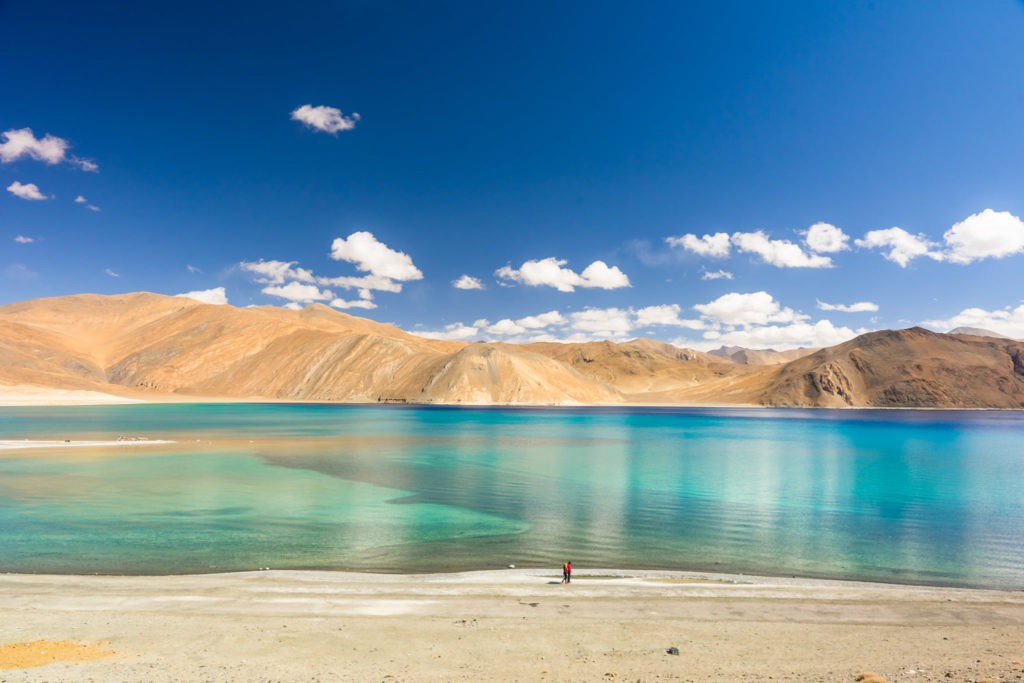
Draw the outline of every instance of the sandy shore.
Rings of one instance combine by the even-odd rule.
[[[55,406],[78,405],[105,405],[144,402],[139,399],[131,398],[100,392],[84,390],[66,390],[24,385],[0,385],[0,406]]]
[[[560,585],[556,570],[520,570],[403,576],[281,571],[198,576],[130,577],[0,575],[0,643],[11,652],[50,648],[52,663],[28,667],[12,654],[6,666],[0,649],[0,681],[598,681],[852,681],[858,673],[871,670],[894,681],[1016,681],[1024,678],[1024,593],[654,572],[582,571],[571,586]]]
[[[165,440],[141,438],[129,438],[125,439],[105,440],[6,440],[0,439],[0,451],[14,451],[44,449],[59,449],[122,446],[130,447],[152,445],[163,445],[175,443],[171,440]]]

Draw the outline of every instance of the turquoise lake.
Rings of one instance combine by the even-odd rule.
[[[112,439],[121,434],[174,440],[176,444],[0,452],[0,572],[161,574],[295,568],[336,569],[404,573],[526,566],[558,567],[568,558],[579,568],[608,567],[709,571],[1024,589],[1024,414],[1007,412],[769,410],[765,409],[490,408],[261,404],[0,408],[0,439]]]

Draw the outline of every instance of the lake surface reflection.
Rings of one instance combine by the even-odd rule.
[[[701,570],[1014,588],[1024,588],[1024,478],[1024,415],[1009,412],[829,411],[746,409],[567,409],[225,404],[0,409],[0,439],[110,439],[121,433],[177,441],[171,445],[0,453],[0,571],[78,573],[189,573],[274,567],[413,572],[520,566],[558,566],[567,558],[579,566]]]

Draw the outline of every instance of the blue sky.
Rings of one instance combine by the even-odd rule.
[[[299,3],[92,3],[7,0],[0,11],[0,303],[84,292],[189,293],[238,306],[325,304],[417,332],[466,340],[627,339],[642,335],[704,350],[725,344],[781,348],[838,343],[863,331],[923,324],[941,330],[966,323],[1024,339],[1024,3],[1006,0],[890,2],[521,3],[372,1]]]

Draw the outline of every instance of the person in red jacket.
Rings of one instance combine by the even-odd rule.
[[[567,561],[564,566],[564,583],[571,583],[572,573],[572,565],[571,561]]]

